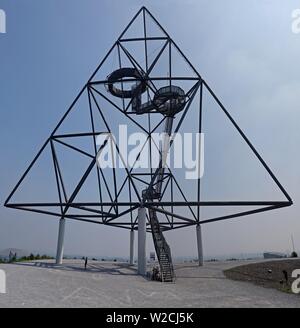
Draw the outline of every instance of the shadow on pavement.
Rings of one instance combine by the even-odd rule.
[[[13,265],[24,266],[41,268],[58,270],[65,271],[74,271],[90,273],[98,273],[114,275],[133,276],[137,275],[137,271],[135,267],[130,265],[127,263],[108,263],[92,262],[88,263],[86,270],[84,267],[84,261],[82,264],[78,262],[62,264],[63,265],[58,265],[50,262],[36,261],[33,262],[17,262],[10,264]]]

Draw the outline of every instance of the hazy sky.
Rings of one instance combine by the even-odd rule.
[[[300,182],[299,161],[300,77],[300,34],[292,33],[292,11],[300,6],[299,1],[261,0],[158,1],[43,0],[1,0],[0,8],[5,10],[7,18],[7,34],[0,34],[0,72],[1,148],[0,195],[2,204],[13,186],[97,65],[132,17],[142,5],[146,6],[162,24],[204,78],[212,87],[261,154],[292,197],[295,205],[287,208],[223,222],[213,223],[203,226],[204,251],[207,256],[235,253],[258,252],[266,250],[286,251],[291,248],[290,235],[294,235],[296,247],[300,251],[299,188]],[[248,187],[252,195],[269,199],[276,196],[276,190],[265,188],[259,173],[255,175],[247,155],[239,150],[236,155],[240,162],[231,163],[235,142],[233,141],[218,152],[206,149],[206,173],[208,196],[212,196],[215,191],[218,199],[234,192],[244,196]],[[54,218],[0,207],[0,249],[13,247],[42,252],[54,253],[56,248],[58,223]],[[104,226],[68,221],[66,227],[65,254],[127,256],[129,251],[129,232]],[[196,242],[195,227],[166,233],[174,256],[196,255]],[[245,171],[252,186],[241,183],[238,188],[229,174],[221,176],[216,158],[222,153],[233,172]],[[208,145],[222,137],[223,124],[220,120],[215,127],[211,117],[212,132],[207,131]],[[153,249],[151,235],[148,235],[148,251]],[[37,185],[48,187],[48,181],[36,181]],[[238,176],[241,182],[242,172]]]

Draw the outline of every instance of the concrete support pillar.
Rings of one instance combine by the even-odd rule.
[[[132,265],[134,264],[134,230],[131,230],[130,233],[130,259],[129,264]]]
[[[138,274],[143,276],[146,275],[146,210],[143,206],[138,209]]]
[[[203,266],[203,254],[202,237],[201,226],[199,225],[197,225],[196,228],[197,241],[198,257],[199,266]]]
[[[61,218],[59,222],[59,229],[58,236],[57,249],[56,260],[56,264],[62,264],[63,258],[64,241],[65,225],[65,218]]]

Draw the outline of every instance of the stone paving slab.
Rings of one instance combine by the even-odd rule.
[[[205,263],[205,267],[199,267],[194,263],[176,264],[175,269],[177,279],[175,283],[164,283],[149,281],[136,274],[136,268],[124,263],[90,261],[87,270],[84,270],[84,260],[66,260],[63,265],[57,266],[51,261],[46,261],[10,264],[1,264],[0,268],[6,272],[7,280],[7,294],[0,294],[0,307],[300,307],[300,300],[298,295],[288,294],[275,290],[253,285],[246,282],[233,281],[224,277],[223,270],[246,262],[227,262]]]

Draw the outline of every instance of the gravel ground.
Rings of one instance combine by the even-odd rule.
[[[79,260],[66,260],[63,265],[58,266],[49,261],[9,264],[1,264],[0,268],[6,272],[7,284],[7,294],[0,294],[0,307],[157,307],[162,308],[171,307],[300,307],[299,296],[261,287],[247,282],[227,279],[222,272],[242,263],[240,262],[227,262],[205,263],[205,267],[200,267],[194,264],[188,264],[176,265],[175,270],[177,277],[176,283],[165,283],[149,281],[136,274],[136,268],[125,263],[107,262],[90,262],[86,271],[84,269],[84,262]]]
[[[281,291],[292,293],[291,289],[291,285],[295,278],[292,278],[292,271],[296,269],[300,269],[300,259],[291,259],[287,260],[280,260],[270,261],[259,263],[254,263],[240,266],[229,269],[224,271],[225,276],[231,279],[250,282],[261,286],[270,288],[274,288]]]

